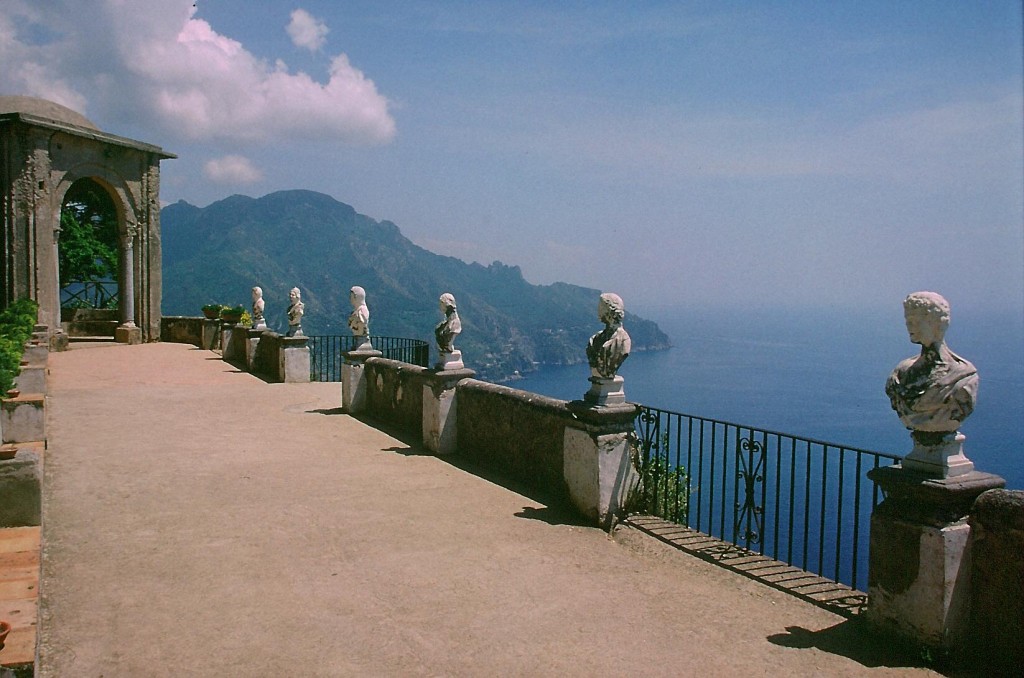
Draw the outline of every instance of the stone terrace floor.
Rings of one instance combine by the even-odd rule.
[[[609,535],[455,460],[443,460],[339,411],[340,384],[268,384],[195,347],[172,344],[73,346],[71,351],[51,355],[39,625],[39,676],[774,676],[937,675],[863,634],[858,623],[684,552],[627,525]]]

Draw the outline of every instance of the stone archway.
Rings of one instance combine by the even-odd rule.
[[[60,328],[60,295],[58,271],[58,254],[61,208],[68,189],[78,180],[89,178],[105,190],[114,203],[118,217],[120,260],[119,286],[121,319],[117,332],[119,342],[158,341],[160,333],[161,267],[159,211],[159,161],[175,157],[158,147],[103,132],[81,115],[55,103],[33,98],[0,96],[0,248],[0,275],[3,285],[0,308],[23,296],[35,299],[40,305],[39,320],[53,331]]]

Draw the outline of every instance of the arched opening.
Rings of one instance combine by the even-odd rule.
[[[119,297],[119,224],[117,207],[109,192],[93,178],[82,178],[71,184],[63,199],[60,216],[60,232],[58,240],[58,273],[62,322],[76,325],[74,329],[69,328],[71,336],[81,335],[113,336],[118,319]]]

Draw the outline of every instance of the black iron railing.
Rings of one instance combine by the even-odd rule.
[[[897,461],[901,457],[701,417],[642,406],[635,423],[642,478],[639,500],[642,510],[854,588],[866,582],[870,513],[881,497],[876,485],[865,478],[868,470]]]
[[[106,309],[117,308],[119,288],[117,281],[73,281],[61,288],[61,307],[66,308],[85,308]]]
[[[349,335],[318,335],[309,337],[311,376],[312,381],[341,381],[341,366],[344,360],[344,353],[354,348],[353,337]],[[424,341],[411,338],[372,336],[371,341],[373,349],[381,351],[384,357],[424,367],[429,365],[429,344]]]

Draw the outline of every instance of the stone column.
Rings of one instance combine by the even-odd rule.
[[[384,353],[371,349],[343,352],[344,362],[342,366],[342,409],[349,414],[357,414],[365,409],[366,394],[365,373],[365,361],[372,357],[381,357]]]
[[[474,370],[463,368],[450,370],[437,369],[424,372],[425,381],[422,394],[422,434],[424,446],[439,455],[446,455],[455,452],[457,448],[456,406],[456,388],[459,381],[476,376]]]
[[[1003,487],[1006,481],[995,475],[974,471],[941,478],[897,465],[872,469],[867,476],[883,490],[885,498],[875,509],[871,517],[867,621],[875,627],[934,650],[941,656],[950,656],[964,644],[970,612],[971,529],[966,518],[974,501],[987,490]]]
[[[563,470],[571,501],[582,514],[604,529],[610,529],[622,513],[629,494],[636,487],[639,477],[633,465],[631,440],[634,420],[639,407],[628,403],[600,406],[596,406],[584,401],[573,401],[568,405],[575,418],[574,424],[566,427],[563,440]]]
[[[142,334],[141,329],[137,327],[134,321],[135,314],[134,305],[134,239],[138,232],[138,227],[130,222],[126,227],[122,245],[121,269],[123,286],[120,290],[119,299],[122,315],[122,324],[115,329],[115,339],[118,343],[133,344],[142,344]]]
[[[308,337],[302,335],[290,337],[282,337],[279,355],[279,379],[285,383],[308,383],[310,379],[310,350],[307,345]]]

